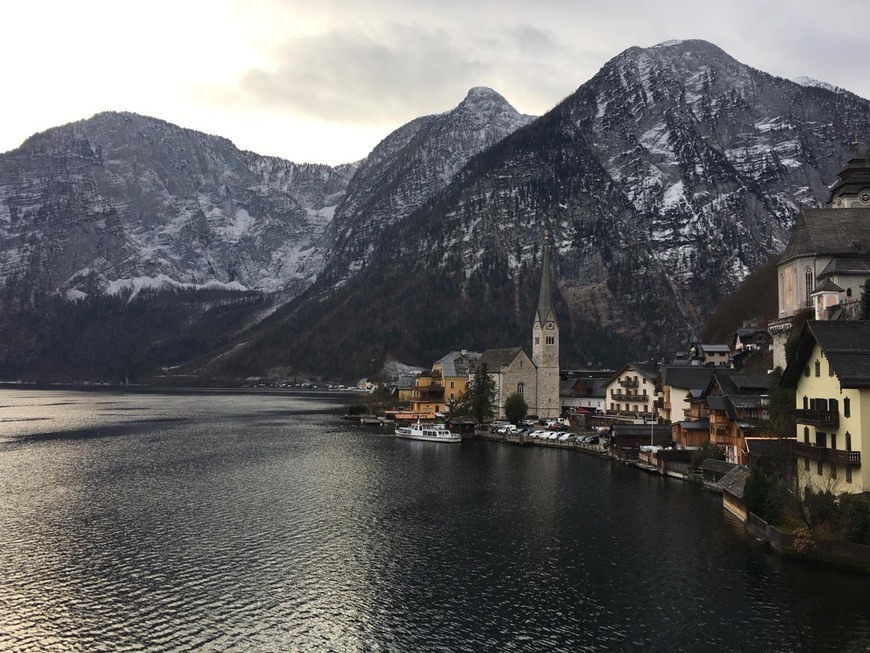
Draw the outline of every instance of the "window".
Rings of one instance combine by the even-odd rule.
[[[541,337],[537,336],[535,338],[535,344],[538,345],[540,344],[540,338]]]
[[[803,398],[803,409],[806,410],[809,408],[808,401],[808,399],[805,395]]]
[[[809,307],[811,299],[810,295],[813,289],[813,277],[811,268],[807,267],[805,270],[805,305]]]
[[[454,400],[455,398],[455,393],[451,392],[450,395],[450,400]]]
[[[822,475],[823,473],[823,462],[821,461],[817,461],[817,475]]]
[[[850,398],[847,397],[843,399],[843,411],[844,417],[850,417]]]
[[[845,433],[846,445],[846,451],[851,451],[852,449],[851,435],[848,431]]]
[[[524,395],[524,383],[520,382],[517,386],[517,392],[522,398]]]
[[[835,449],[837,448],[837,444],[836,442],[837,438],[837,434],[832,432],[831,437],[831,449]]]
[[[852,480],[852,470],[851,466],[847,465],[846,466],[846,482],[851,484]]]
[[[815,377],[820,377],[821,375],[821,366],[819,361],[815,361],[814,365],[815,373]]]
[[[455,388],[455,381],[450,380],[450,387],[451,389]]]
[[[816,434],[816,443],[815,443],[817,447],[826,448],[827,446],[827,437],[826,433],[817,431]]]
[[[551,345],[555,344],[555,337],[553,336],[548,336],[550,335],[546,336],[546,343],[547,345]]]
[[[805,426],[804,429],[804,442],[809,445],[809,428]]]
[[[810,375],[810,370],[808,365],[807,365],[804,370],[804,375],[805,377],[809,377]]]
[[[809,472],[810,468],[810,462],[809,458],[804,458],[804,467],[805,471]]]
[[[846,296],[847,298],[851,298],[852,296],[852,290],[851,288],[847,288],[846,291]]]
[[[833,479],[837,479],[837,465],[833,463],[832,462],[830,466],[831,468],[831,478]]]

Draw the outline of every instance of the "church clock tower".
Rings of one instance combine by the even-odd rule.
[[[552,304],[551,278],[548,243],[545,239],[539,302],[533,325],[532,360],[537,370],[537,413],[539,417],[558,417],[562,413],[559,394],[560,385],[559,348],[559,330]]]

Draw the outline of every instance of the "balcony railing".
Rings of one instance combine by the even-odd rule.
[[[635,379],[631,378],[626,378],[624,379],[620,379],[618,383],[621,387],[628,388],[634,388],[638,387],[639,382]]]
[[[839,413],[836,411],[825,411],[809,409],[798,409],[794,411],[795,420],[797,423],[819,427],[834,428],[839,428]]]
[[[807,458],[811,460],[822,461],[843,465],[856,466],[861,466],[861,457],[859,451],[847,451],[822,447],[808,443],[797,442],[795,446],[795,455],[799,457]]]
[[[624,401],[646,403],[649,397],[648,395],[641,395],[626,393],[615,393],[612,397],[613,400],[618,401]]]
[[[444,393],[444,386],[434,386],[430,386],[419,388],[415,388],[412,393],[412,400],[424,402],[443,399]]]

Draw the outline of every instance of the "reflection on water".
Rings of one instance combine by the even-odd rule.
[[[166,395],[0,391],[0,650],[10,651],[519,650],[668,650],[777,651],[864,650],[870,638],[868,579],[792,563],[765,553],[743,537],[742,526],[723,518],[718,498],[685,485],[569,452],[466,441],[453,447],[381,436],[339,421],[340,401],[333,398],[246,395]]]

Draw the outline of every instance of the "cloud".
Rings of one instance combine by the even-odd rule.
[[[400,119],[432,112],[434,106],[446,111],[457,103],[463,90],[476,84],[476,80],[489,74],[492,66],[473,55],[471,50],[461,47],[447,31],[393,23],[380,30],[377,35],[360,31],[334,31],[315,36],[293,38],[280,48],[274,70],[251,69],[242,76],[239,86],[243,94],[255,103],[325,120],[366,124],[393,123]]]

